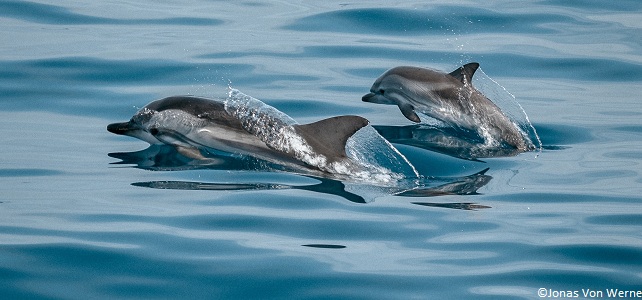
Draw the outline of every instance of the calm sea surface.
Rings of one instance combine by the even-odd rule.
[[[292,3],[285,1],[90,1],[4,1],[0,1],[0,286],[1,299],[191,299],[195,298],[510,299],[569,298],[607,299],[611,290],[642,291],[642,1],[487,1],[483,2],[445,1],[417,4],[395,4],[389,1]],[[482,71],[516,97],[540,134],[544,150],[516,156],[469,161],[402,144],[397,147],[435,187],[442,190],[474,178],[482,181],[470,191],[404,197],[373,190],[370,186],[255,169],[242,159],[214,167],[198,165],[165,147],[149,148],[141,141],[108,133],[105,125],[126,120],[149,101],[172,95],[225,96],[229,85],[266,102],[302,123],[345,114],[362,115],[375,125],[410,125],[396,107],[361,102],[374,80],[386,69],[403,64],[451,71],[470,61],[480,62]]]

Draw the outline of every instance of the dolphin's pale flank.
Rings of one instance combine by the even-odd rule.
[[[180,153],[193,158],[203,158],[200,149],[214,149],[226,152],[244,154],[285,165],[303,166],[309,169],[331,172],[327,167],[335,163],[342,163],[347,160],[345,149],[347,140],[357,131],[369,123],[366,119],[356,116],[342,116],[325,119],[311,124],[286,124],[281,120],[259,110],[254,114],[257,120],[239,119],[239,111],[231,111],[224,100],[209,99],[187,96],[176,96],[162,99],[150,103],[141,109],[127,122],[110,124],[107,128],[108,132],[135,137],[153,144],[166,144],[174,146]]]
[[[369,93],[363,96],[362,100],[366,102],[397,105],[406,118],[417,123],[422,122],[416,111],[444,122],[452,127],[476,132],[489,143],[505,143],[521,151],[527,151],[535,148],[530,141],[514,122],[504,114],[498,106],[473,87],[471,78],[479,66],[479,63],[469,63],[450,73],[423,68],[407,66],[396,67],[387,71],[378,78],[372,86]]]

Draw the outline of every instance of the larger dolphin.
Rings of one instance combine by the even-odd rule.
[[[395,67],[385,72],[374,82],[369,93],[363,96],[362,100],[366,102],[397,105],[405,118],[418,123],[422,121],[415,111],[418,111],[448,124],[452,127],[475,131],[488,142],[505,143],[521,151],[526,151],[534,149],[533,145],[517,126],[501,110],[501,109],[472,86],[472,77],[480,64],[472,62],[465,65],[450,73],[446,73],[430,69],[407,66]]]
[[[332,173],[332,165],[336,163],[344,163],[347,159],[345,148],[347,140],[357,131],[369,123],[366,119],[356,116],[342,116],[325,119],[314,123],[302,125],[285,123],[280,119],[273,116],[275,109],[271,107],[263,107],[252,112],[252,118],[241,118],[244,111],[227,108],[225,100],[209,99],[187,96],[174,96],[152,102],[141,109],[127,122],[114,123],[107,126],[108,131],[116,134],[132,136],[153,144],[168,144],[174,146],[182,154],[195,158],[203,158],[199,149],[210,148],[231,153],[240,153],[285,165],[294,165]]]

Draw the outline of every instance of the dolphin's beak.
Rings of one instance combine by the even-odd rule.
[[[380,93],[374,93],[372,92],[367,94],[362,97],[362,101],[372,103],[378,104],[395,105],[397,104],[394,99],[389,98]]]
[[[132,128],[130,124],[130,122],[123,122],[121,123],[114,123],[110,124],[107,126],[107,130],[112,133],[122,135],[126,135]]]
[[[372,102],[372,98],[373,98],[377,95],[374,93],[369,93],[367,94],[362,97],[362,101],[365,102]]]

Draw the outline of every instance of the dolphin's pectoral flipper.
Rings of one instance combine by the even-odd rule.
[[[420,123],[421,121],[418,115],[416,114],[414,106],[408,103],[399,103],[398,105],[400,110],[405,117],[410,120],[417,123]]]
[[[171,130],[153,127],[149,129],[150,134],[160,141],[166,144],[173,145],[177,152],[181,154],[186,157],[194,159],[203,160],[208,159],[204,156],[203,156],[199,149],[193,146],[185,140],[181,139],[179,134]]]
[[[464,84],[467,84],[472,82],[472,78],[479,66],[479,63],[473,62],[472,62],[465,65],[450,73],[448,74],[454,77],[460,81]]]
[[[357,116],[339,116],[318,121],[313,123],[301,125],[293,125],[295,130],[309,145],[316,153],[324,155],[331,161],[335,161],[347,157],[345,150],[346,143],[349,138],[360,129],[368,125],[369,121],[367,119]]]

